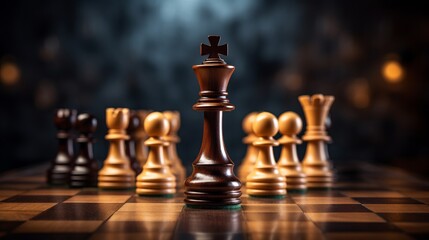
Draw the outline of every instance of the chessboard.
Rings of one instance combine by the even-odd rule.
[[[184,207],[184,194],[180,193],[169,199],[137,196],[133,190],[127,191],[102,190],[95,188],[85,188],[77,189],[47,186],[45,176],[46,165],[3,175],[0,179],[0,235],[5,239],[137,239],[374,239],[429,239],[429,183],[396,168],[366,164],[336,167],[336,182],[331,190],[310,190],[305,193],[290,193],[283,199],[274,199],[252,198],[243,193],[241,209],[237,210],[196,209]]]

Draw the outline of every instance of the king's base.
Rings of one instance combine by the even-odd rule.
[[[185,204],[187,208],[196,209],[207,209],[230,210],[240,210],[241,208],[241,204],[227,205],[207,205],[191,204],[187,204],[189,203]]]

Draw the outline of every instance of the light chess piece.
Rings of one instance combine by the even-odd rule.
[[[281,154],[279,160],[277,164],[279,168],[281,174],[286,177],[286,188],[288,192],[306,192],[306,177],[303,171],[297,155],[296,144],[300,144],[303,142],[296,136],[302,129],[302,120],[296,113],[292,112],[286,112],[281,114],[279,118],[279,132],[283,135],[278,141],[282,147]]]
[[[137,178],[137,183],[136,192],[138,195],[145,196],[172,197],[176,191],[176,180],[167,163],[165,160],[165,153],[163,147],[164,146],[169,144],[163,139],[169,131],[169,123],[162,113],[158,112],[153,112],[147,116],[144,122],[144,128],[149,137],[144,143],[149,147],[149,155],[141,173]]]
[[[135,141],[135,146],[136,160],[139,162],[140,166],[144,166],[148,156],[148,148],[145,144],[145,142],[148,138],[148,137],[144,129],[144,123],[145,119],[147,116],[151,111],[147,110],[136,110],[135,113],[138,117],[141,124],[136,128],[136,131],[134,135]]]
[[[135,187],[135,174],[130,165],[130,161],[127,156],[125,150],[125,141],[130,137],[125,133],[129,123],[129,109],[125,108],[108,108],[106,111],[106,121],[108,129],[109,129],[106,138],[110,143],[108,155],[104,162],[103,168],[99,171],[98,178],[98,187],[102,189],[127,189]]]
[[[141,173],[142,169],[142,167],[136,157],[136,139],[139,139],[138,134],[139,134],[138,130],[143,124],[135,111],[130,111],[130,115],[129,124],[127,130],[127,135],[128,133],[130,139],[126,140],[126,153],[130,161],[130,165],[131,167],[134,171],[136,175],[136,176]]]
[[[165,117],[169,122],[170,126],[170,130],[164,138],[169,144],[167,147],[168,158],[170,162],[172,171],[176,177],[176,188],[183,188],[184,183],[186,175],[186,171],[177,153],[176,144],[180,142],[180,139],[177,133],[180,127],[180,113],[176,111],[164,111],[163,113]]]
[[[222,120],[224,111],[231,111],[235,109],[235,106],[231,104],[227,98],[227,87],[235,67],[226,63],[218,54],[227,55],[227,45],[218,45],[220,38],[219,36],[209,36],[210,46],[201,43],[200,51],[201,55],[209,55],[207,59],[201,64],[192,66],[200,87],[200,97],[197,103],[192,106],[195,111],[204,111],[204,126],[203,131],[202,144],[198,155],[193,163],[193,173],[185,180],[185,202],[188,207],[199,208],[234,209],[241,209],[241,183],[235,175],[233,170],[234,164],[227,152],[223,139]]]
[[[73,141],[72,130],[76,121],[77,111],[72,109],[58,109],[54,118],[54,122],[57,129],[58,149],[57,154],[47,171],[47,183],[53,185],[64,185],[68,184],[70,172],[72,168],[74,155]]]
[[[242,122],[242,127],[247,136],[243,138],[243,143],[247,145],[247,151],[244,158],[243,159],[238,171],[238,176],[241,182],[244,184],[246,183],[246,179],[250,172],[252,171],[257,158],[258,154],[257,148],[253,146],[253,143],[257,138],[253,132],[252,128],[254,120],[258,113],[257,112],[253,112],[246,115]]]
[[[254,197],[279,198],[285,197],[286,191],[286,178],[281,174],[277,165],[276,164],[273,152],[273,146],[279,146],[278,142],[273,137],[278,131],[278,123],[277,119],[273,114],[266,112],[262,112],[257,115],[253,124],[253,130],[258,139],[252,143],[258,150],[258,156],[254,167],[252,171],[248,176],[246,186],[248,195]]]
[[[320,188],[328,188],[332,187],[334,177],[328,158],[326,145],[331,139],[327,134],[325,129],[326,119],[330,108],[334,100],[334,96],[325,96],[321,94],[317,94],[312,96],[300,96],[299,99],[304,111],[307,124],[306,131],[302,139],[307,142],[306,152],[302,164],[303,170],[307,177],[307,187],[315,189]]]
[[[94,158],[93,150],[94,134],[96,130],[97,126],[97,119],[91,115],[87,113],[83,113],[78,115],[75,127],[79,134],[77,141],[79,144],[79,151],[75,160],[73,168],[70,174],[70,178],[69,183],[70,187],[97,187],[98,168],[96,160]]]

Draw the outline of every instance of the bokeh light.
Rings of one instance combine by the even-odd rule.
[[[16,84],[19,80],[20,76],[20,71],[17,65],[14,63],[6,62],[8,63],[3,63],[0,68],[0,78],[2,83],[6,85],[12,85]]]
[[[403,68],[399,62],[395,60],[389,60],[383,65],[382,70],[383,76],[387,82],[394,83],[400,82],[403,78],[404,74],[404,72]]]

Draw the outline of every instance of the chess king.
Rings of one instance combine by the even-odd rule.
[[[328,159],[326,144],[332,140],[327,134],[326,129],[326,121],[329,110],[334,101],[334,96],[325,96],[321,94],[316,94],[311,96],[306,95],[298,97],[303,108],[307,124],[306,131],[302,139],[307,142],[306,152],[302,164],[303,170],[307,177],[307,188],[328,188],[332,187],[334,177]]]
[[[235,209],[240,208],[241,184],[239,180],[234,174],[233,169],[234,165],[232,161],[229,157],[224,144],[222,128],[222,115],[223,111],[231,111],[236,108],[231,104],[227,98],[227,87],[231,76],[236,67],[227,64],[224,60],[219,57],[219,54],[227,55],[227,44],[218,46],[220,36],[208,36],[211,47],[201,43],[201,55],[209,55],[207,59],[201,64],[192,66],[200,87],[200,98],[197,103],[193,106],[194,111],[204,111],[204,123],[202,144],[199,154],[193,164],[193,173],[185,180],[185,202],[188,207],[201,208],[206,208]]]

